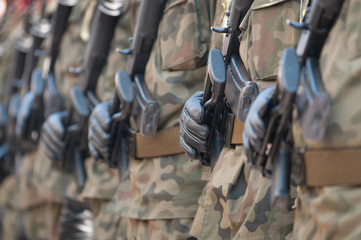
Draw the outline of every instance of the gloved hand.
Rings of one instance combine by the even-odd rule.
[[[262,143],[263,138],[267,127],[264,122],[262,118],[269,102],[270,101],[275,90],[274,86],[266,89],[260,93],[252,104],[248,113],[245,121],[245,125],[243,135],[243,142],[248,160],[250,162],[252,162],[253,151],[260,151]]]
[[[101,103],[96,106],[93,110],[90,116],[89,120],[88,143],[89,150],[92,156],[97,159],[108,160],[110,153],[110,145],[111,135],[110,131],[112,119],[110,111],[112,104],[112,100]]]
[[[204,117],[204,109],[201,103],[203,96],[203,92],[199,91],[187,100],[183,109],[180,120],[180,142],[184,151],[189,158],[193,159],[197,159],[200,157],[200,153],[205,152],[207,148],[207,139],[209,135],[209,127],[202,122]]]
[[[64,122],[68,115],[68,112],[57,112],[50,115],[47,119],[43,125],[42,130],[42,140],[44,144],[45,153],[47,157],[54,161],[58,161],[62,159],[64,154],[65,146],[64,140],[63,142],[65,131]]]
[[[25,134],[26,129],[28,128],[30,115],[32,108],[34,102],[35,96],[30,90],[23,98],[21,102],[20,108],[17,116],[16,127],[16,135],[22,138]]]

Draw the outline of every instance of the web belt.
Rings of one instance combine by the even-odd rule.
[[[312,150],[302,153],[298,153],[298,158],[297,156],[293,158],[293,173],[298,184],[316,187],[318,186],[337,185],[361,185],[361,149],[352,149],[350,150]]]
[[[130,152],[130,156],[138,159],[160,157],[179,154],[184,153],[180,143],[179,127],[175,127],[167,129],[158,131],[154,137],[145,137],[138,133],[134,132],[130,133],[131,137],[132,138],[128,140],[131,142]],[[231,141],[231,145],[239,145],[243,143],[242,135],[244,127],[244,123],[239,121],[235,118],[233,123],[233,127]]]

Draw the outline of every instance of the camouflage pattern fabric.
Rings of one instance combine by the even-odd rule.
[[[117,169],[112,169],[105,163],[100,162],[96,162],[93,158],[89,158],[86,162],[87,181],[81,193],[82,198],[87,199],[87,198],[104,199],[110,201],[116,190],[118,185],[118,174]]]
[[[210,171],[197,161],[192,162],[188,160],[184,154],[141,160],[130,159],[128,176],[124,176],[112,201],[107,209],[113,211],[127,219],[128,238],[133,237],[141,239],[148,237],[147,239],[172,238],[167,232],[174,232],[174,238],[180,237],[184,239],[188,234],[191,223],[197,208],[197,202],[205,183],[203,173]],[[179,125],[179,118],[184,102],[196,91],[202,89],[205,76],[205,66],[209,50],[211,18],[213,14],[209,12],[210,6],[215,6],[213,2],[192,0],[173,0],[167,2],[163,17],[158,30],[158,36],[146,68],[145,80],[150,91],[160,106],[161,112],[158,129],[165,129]],[[171,229],[180,229],[175,232]],[[148,234],[149,230],[153,234]],[[170,229],[166,229],[168,225]]]
[[[33,169],[34,163],[37,160],[36,157],[37,152],[32,152],[22,156],[22,157],[17,176],[18,186],[17,193],[19,196],[19,201],[20,207],[24,212],[24,226],[26,238],[30,240],[33,239],[47,239],[47,224],[45,216],[47,211],[47,199],[40,195],[39,195],[37,186],[33,184],[34,173]]]
[[[3,208],[2,231],[0,239],[5,240],[10,239],[8,240],[16,239],[18,235],[18,224],[20,217],[20,213],[18,201],[18,195],[16,194],[17,186],[17,182],[14,175],[10,175],[4,179],[1,185],[0,192],[0,204]]]
[[[41,196],[47,199],[47,201],[55,203],[62,203],[64,199],[64,195],[68,186],[72,179],[70,175],[64,174],[57,170],[53,168],[51,162],[45,155],[43,148],[43,144],[40,142],[37,153],[37,159],[34,163],[34,176],[33,180],[34,184],[38,187],[38,191]]]
[[[321,54],[320,63],[324,84],[332,100],[331,105],[331,114],[324,140],[318,143],[311,143],[304,140],[300,129],[296,122],[294,128],[294,135],[297,146],[313,149],[345,149],[355,147],[360,149],[360,126],[359,122],[360,107],[357,101],[360,91],[361,47],[361,18],[360,14],[361,4],[360,0],[346,0],[344,4],[339,17],[326,42]],[[359,222],[361,211],[360,199],[361,193],[359,186],[329,186],[316,188],[306,187],[299,187],[296,215],[295,216],[294,239],[361,239],[361,232]]]
[[[161,219],[154,220],[150,220],[128,219],[127,226],[127,233],[126,238],[120,236],[120,239],[135,239],[139,240],[158,239],[168,239],[183,240],[189,237],[189,228],[192,224],[193,218],[183,218],[181,219],[177,219],[159,220]]]
[[[270,208],[271,181],[263,178],[260,172],[250,170],[244,161],[243,146],[238,146],[234,149],[230,148],[224,148],[216,164],[206,188],[202,205],[197,213],[204,216],[196,216],[197,222],[193,225],[192,234],[200,239],[281,239],[286,237],[292,230],[293,208],[289,206],[289,212],[276,212]],[[286,47],[295,46],[299,37],[299,32],[285,24],[286,18],[295,21],[299,21],[302,12],[299,1],[281,1],[277,0],[271,1],[255,0],[240,26],[243,31],[240,37],[240,55],[253,80],[257,81],[260,90],[274,83],[278,69],[278,65],[282,51]],[[295,188],[292,188],[292,198],[296,196]]]
[[[48,238],[48,233],[46,219],[47,205],[42,206],[29,209],[25,212],[24,219],[24,224],[25,234],[28,240],[47,240]]]
[[[53,202],[48,202],[46,206],[46,211],[45,216],[46,220],[47,238],[50,240],[54,240],[58,239],[59,235],[59,230],[60,224],[59,224],[62,205],[61,203]]]
[[[273,0],[269,1],[261,0],[257,0],[252,3],[251,9],[240,25],[243,32],[240,36],[240,45],[239,52],[242,60],[252,79],[257,82],[260,90],[273,84],[270,80],[275,80],[278,72],[278,65],[283,49],[291,47],[292,49],[297,44],[299,37],[299,31],[287,25],[285,21],[288,19],[299,22],[302,11],[299,3],[306,1],[283,0]],[[308,4],[302,4],[303,7]]]
[[[126,219],[124,219],[119,215],[107,210],[107,205],[109,204],[109,200],[91,199],[90,202],[93,213],[94,219],[94,224],[93,222],[94,229],[94,233],[92,239],[97,240],[105,240],[122,239],[126,236],[127,226],[125,223]]]

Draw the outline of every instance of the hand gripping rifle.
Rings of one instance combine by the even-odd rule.
[[[52,37],[48,52],[41,52],[39,48],[42,41],[50,32],[49,28],[50,24],[46,19],[42,18],[42,20],[33,27],[33,33],[36,44],[30,67],[27,70],[27,75],[31,71],[31,86],[26,88],[34,93],[35,97],[32,107],[27,128],[25,130],[22,137],[23,143],[34,148],[36,148],[38,142],[43,121],[52,113],[60,111],[61,105],[61,97],[57,89],[54,77],[55,63],[59,53],[60,44],[68,25],[67,23],[72,9],[78,2],[78,0],[58,0],[57,9],[53,16],[51,25]],[[34,69],[36,65],[36,61],[39,56],[45,56],[43,73],[38,69]],[[43,12],[45,6],[43,4]]]
[[[137,21],[134,33],[131,48],[124,50],[118,50],[120,53],[129,55],[126,70],[119,70],[116,75],[115,80],[116,89],[111,110],[112,118],[111,135],[114,139],[111,139],[111,152],[109,158],[105,159],[112,168],[118,166],[119,172],[119,176],[122,177],[127,169],[128,160],[128,156],[136,157],[135,132],[129,128],[129,116],[132,116],[137,124],[139,131],[141,135],[150,137],[156,134],[160,110],[155,100],[153,100],[144,80],[144,74],[147,62],[148,62],[153,45],[157,37],[158,27],[164,11],[166,0],[141,0],[137,16]]]
[[[301,83],[307,97],[302,103],[303,113],[307,115],[305,121],[310,129],[306,130],[304,135],[309,139],[316,141],[321,140],[324,136],[327,123],[327,119],[330,111],[330,100],[323,86],[322,79],[319,68],[318,60],[323,46],[330,30],[335,22],[342,6],[343,0],[313,0],[310,10],[303,23],[298,23],[288,22],[291,26],[302,29],[301,36],[296,50],[292,49],[286,49],[283,54],[281,61],[277,85],[273,96],[267,107],[263,117],[262,117],[267,127],[260,151],[255,153],[250,160],[255,167],[261,169],[265,177],[273,176],[273,186],[271,198],[271,206],[277,209],[287,209],[289,206],[289,199],[291,167],[291,153],[293,145],[291,132],[292,114],[296,98],[296,94],[300,84]]]
[[[64,139],[66,147],[64,157],[59,163],[62,170],[70,173],[74,172],[79,191],[84,186],[86,178],[84,163],[85,159],[89,155],[87,133],[88,125],[88,118],[92,109],[99,101],[95,93],[97,81],[105,64],[117,22],[122,13],[122,1],[103,1],[97,6],[93,20],[90,33],[91,35],[86,47],[83,67],[70,70],[80,73],[80,83],[81,87],[73,87],[70,92],[71,102],[70,110],[68,112],[68,118],[65,123],[66,131]]]
[[[224,138],[226,119],[230,112],[229,107],[239,120],[244,121],[251,103],[258,94],[258,89],[256,83],[251,81],[250,77],[241,60],[239,54],[239,42],[238,37],[241,33],[239,26],[254,1],[250,0],[245,1],[239,0],[233,0],[231,7],[231,12],[226,14],[230,17],[227,22],[227,27],[219,29],[211,27],[212,30],[219,33],[227,33],[222,48],[222,53],[218,50],[212,50],[209,55],[207,77],[202,104],[205,109],[205,122],[211,127],[210,134],[207,146],[207,151],[203,155],[201,161],[204,165],[210,165],[213,167],[219,155],[226,140],[226,145],[230,145],[230,141]]]

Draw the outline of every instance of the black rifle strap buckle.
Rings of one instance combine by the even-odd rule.
[[[126,132],[126,137],[127,153],[129,157],[136,159],[138,159],[137,156],[136,139],[137,132],[133,129],[131,128],[127,128],[125,132]]]
[[[293,151],[292,156],[292,157],[291,178],[294,180],[297,185],[304,185],[306,184],[305,165],[304,154],[305,150],[303,149],[298,148]]]
[[[224,116],[225,126],[224,143],[224,144],[226,147],[230,147],[234,148],[235,146],[236,145],[232,144],[233,126],[234,126],[235,116],[233,113],[226,113]]]

